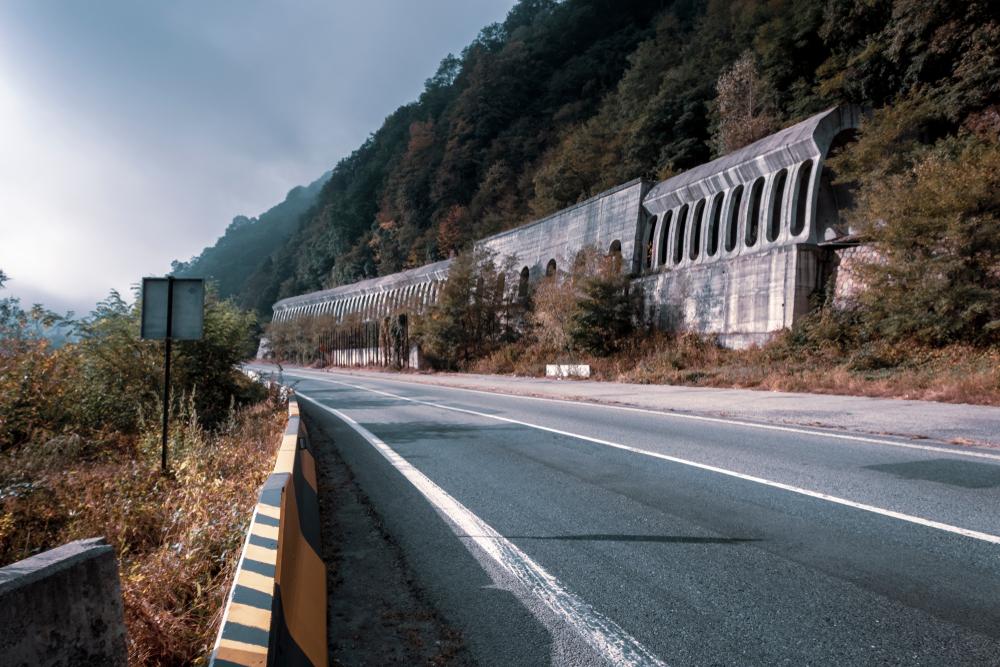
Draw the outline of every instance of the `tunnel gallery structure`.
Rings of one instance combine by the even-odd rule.
[[[580,250],[592,246],[622,256],[621,268],[644,293],[644,313],[654,327],[716,335],[723,346],[740,347],[762,343],[807,313],[811,294],[828,286],[836,290],[836,269],[849,235],[842,213],[850,203],[850,188],[835,184],[825,159],[854,137],[861,116],[855,107],[834,107],[722,157],[655,184],[638,178],[541,219],[476,242],[501,257],[516,257],[517,274],[506,281],[512,296],[543,277],[561,272]],[[436,301],[450,265],[450,259],[407,271],[280,300],[273,305],[274,322],[287,322],[301,317],[331,315],[339,322],[377,323],[392,315],[421,312]],[[351,342],[330,360],[342,364],[390,363],[386,355],[372,350],[371,337]]]

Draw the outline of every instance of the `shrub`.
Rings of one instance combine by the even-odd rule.
[[[968,136],[941,139],[933,147],[921,151],[911,168],[868,181],[861,190],[855,215],[864,233],[880,251],[880,261],[861,266],[861,275],[868,288],[858,296],[863,324],[873,333],[894,340],[909,340],[937,346],[960,341],[983,346],[1000,343],[1000,142]]]
[[[965,125],[972,130],[956,130],[954,100],[947,97],[947,89],[914,88],[890,106],[879,109],[863,123],[858,141],[828,163],[838,182],[857,184],[854,209],[848,214],[856,230],[878,250],[878,259],[860,267],[858,273],[867,288],[858,295],[858,323],[865,337],[940,346],[956,342],[982,346],[1000,343],[1000,165],[1000,145],[995,124],[981,122],[989,113],[970,115]]]
[[[589,276],[582,281],[582,294],[579,294],[575,303],[569,331],[573,346],[598,356],[606,356],[619,350],[622,344],[633,332],[641,311],[641,295],[632,287],[630,278],[605,264],[596,275]]]

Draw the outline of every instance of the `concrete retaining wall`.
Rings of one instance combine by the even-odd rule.
[[[309,447],[308,434],[300,420],[297,402],[292,396],[289,400],[289,419],[273,472],[265,483],[255,508],[210,665],[218,666],[309,665],[324,667],[328,664],[326,568],[320,557],[320,530],[315,461]]]
[[[530,281],[535,281],[545,276],[549,261],[555,261],[557,270],[568,269],[576,255],[583,247],[594,246],[608,254],[613,243],[618,242],[619,251],[626,261],[624,268],[627,272],[637,256],[637,235],[641,226],[643,196],[652,184],[638,179],[601,193],[587,200],[539,220],[481,240],[476,244],[494,251],[500,257],[517,256],[518,267],[528,268]]]
[[[102,540],[95,538],[75,541],[7,566],[0,569],[0,664],[20,667],[98,665],[125,665],[127,660],[126,637],[118,571],[113,549]]]
[[[670,330],[685,330],[718,335],[720,342],[727,347],[742,348],[766,342],[775,332],[792,325],[796,318],[808,311],[810,295],[820,286],[822,251],[808,245],[778,246],[763,253],[738,256],[729,261],[691,266],[682,271],[669,271],[648,275],[636,280],[636,284],[642,288],[647,318],[658,328]]]
[[[392,364],[383,349],[375,347],[359,348],[335,349],[329,351],[325,357],[329,364],[342,367],[353,366],[387,366]],[[411,344],[407,355],[400,362],[405,368],[420,369],[423,365],[423,358],[417,345]]]

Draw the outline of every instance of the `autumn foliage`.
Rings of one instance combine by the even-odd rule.
[[[39,308],[24,310],[15,299],[0,299],[0,564],[7,564],[78,538],[101,536],[114,547],[119,561],[131,664],[185,665],[203,662],[210,651],[244,533],[258,491],[270,469],[286,416],[281,398],[250,382],[232,366],[245,355],[249,319],[228,304],[208,300],[205,341],[178,345],[176,396],[171,416],[170,475],[159,472],[160,441],[158,403],[162,348],[158,343],[138,340],[137,309],[113,293],[89,318],[72,323],[76,340],[55,348],[43,334],[61,319]]]

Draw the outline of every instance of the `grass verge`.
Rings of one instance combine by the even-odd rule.
[[[204,663],[210,653],[247,524],[260,487],[269,473],[286,419],[285,402],[275,393],[262,402],[232,411],[221,427],[210,432],[202,428],[190,407],[172,424],[171,475],[161,475],[158,467],[160,438],[155,426],[136,438],[110,434],[87,438],[71,435],[27,442],[0,454],[0,564],[7,564],[75,539],[102,535],[116,550],[119,560],[128,639],[129,663],[139,665],[184,665]]]
[[[569,353],[542,345],[507,345],[468,366],[470,372],[543,376],[546,363],[590,363],[594,379],[645,384],[664,384],[711,387],[728,387],[925,400],[1000,406],[1000,350],[959,345],[935,348],[913,344],[897,345],[873,343],[848,349],[833,345],[803,346],[794,342],[787,331],[765,346],[742,350],[723,349],[712,339],[690,334],[676,336],[654,333],[630,339],[618,353],[605,357]]]

